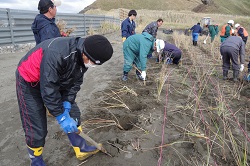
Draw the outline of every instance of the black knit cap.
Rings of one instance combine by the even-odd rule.
[[[102,64],[111,58],[113,53],[113,49],[111,44],[106,37],[105,37],[101,35],[94,35],[86,38],[83,44],[83,53],[93,62],[97,65],[101,65]]]
[[[38,10],[40,11],[40,15],[41,14],[47,13],[49,8],[54,6],[54,3],[50,0],[40,0],[38,6]]]

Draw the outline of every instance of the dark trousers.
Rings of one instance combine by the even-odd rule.
[[[248,38],[248,36],[244,37],[242,37],[242,39],[246,45]]]
[[[232,65],[233,70],[239,70],[240,68],[239,63],[238,65],[238,61],[239,51],[238,50],[232,47],[227,47],[225,46],[220,48],[220,52],[222,56],[223,64],[222,66],[223,70],[228,71],[230,67],[230,59],[232,63]]]
[[[242,38],[245,44],[247,43],[248,37],[247,35],[246,37],[244,37]],[[248,64],[248,71],[250,74],[250,61]]]
[[[175,64],[179,64],[179,62],[181,58],[182,52],[180,51],[175,51],[177,52],[173,52],[171,56],[172,60],[173,58],[173,63]]]
[[[179,64],[180,58],[181,60],[182,52],[180,51],[171,52],[165,51],[167,52],[162,52],[161,56],[160,54],[161,57],[157,57],[156,60],[156,62],[159,62],[159,58],[161,58],[162,61],[167,58],[169,57],[173,59],[173,63],[175,64]]]
[[[46,135],[47,135],[47,121],[46,110],[40,91],[40,86],[39,82],[35,83],[26,82],[20,75],[18,71],[16,73],[16,89],[17,97],[19,108],[20,115],[23,129],[25,133],[26,144],[30,147],[35,148],[40,147],[44,147]],[[80,111],[76,103],[74,103],[70,112],[70,116],[76,120],[77,118],[78,124],[79,127],[80,123]]]

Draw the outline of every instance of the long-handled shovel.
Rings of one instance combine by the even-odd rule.
[[[82,132],[81,132],[78,134],[82,137],[97,148],[97,149],[111,157],[114,157],[104,149],[103,146],[102,146],[96,142],[86,134]]]
[[[207,38],[208,40],[209,35],[210,34],[208,34],[203,42],[205,45],[206,43]]]

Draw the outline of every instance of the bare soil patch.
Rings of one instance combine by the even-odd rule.
[[[215,72],[206,77],[198,77],[192,66],[195,65],[188,51],[184,51],[182,65],[178,66],[172,65],[165,65],[168,75],[158,101],[157,96],[158,79],[163,64],[155,63],[155,59],[149,59],[147,72],[148,78],[145,84],[137,79],[134,68],[129,74],[129,79],[126,83],[121,80],[123,63],[122,43],[119,32],[107,35],[114,48],[114,56],[108,63],[89,70],[86,74],[82,88],[77,97],[78,104],[82,111],[82,124],[84,128],[84,132],[98,142],[103,143],[104,147],[115,157],[110,157],[102,153],[98,153],[83,163],[77,160],[66,136],[62,134],[54,118],[48,118],[48,134],[44,154],[45,163],[50,166],[67,165],[71,166],[84,165],[121,166],[156,165],[160,161],[162,165],[203,165],[207,163],[211,165],[237,165],[234,153],[244,154],[244,148],[249,148],[249,115],[250,88],[248,84],[235,84],[231,81],[223,81],[221,75],[221,67],[216,68]],[[0,99],[2,116],[0,118],[1,127],[0,132],[0,165],[30,165],[25,145],[15,94],[15,80],[14,73],[16,65],[24,53],[16,54],[0,55],[0,66],[5,72],[1,74],[1,83],[0,90],[2,95]],[[219,92],[226,94],[225,110],[219,110]],[[192,50],[201,55],[210,56],[210,52],[204,52],[203,47],[197,47]],[[235,151],[230,143],[231,138],[238,144],[239,151]],[[227,122],[227,126],[233,137],[227,137],[223,122]],[[209,76],[209,84],[202,84],[202,78],[206,80]],[[250,153],[246,150],[247,164]],[[160,34],[162,38],[169,40],[164,34]]]

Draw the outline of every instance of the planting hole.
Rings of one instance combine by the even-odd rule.
[[[126,116],[123,116],[118,119],[120,124],[123,128],[125,130],[131,130],[134,126],[134,124],[136,124],[138,120],[136,117],[128,116],[124,115]]]

